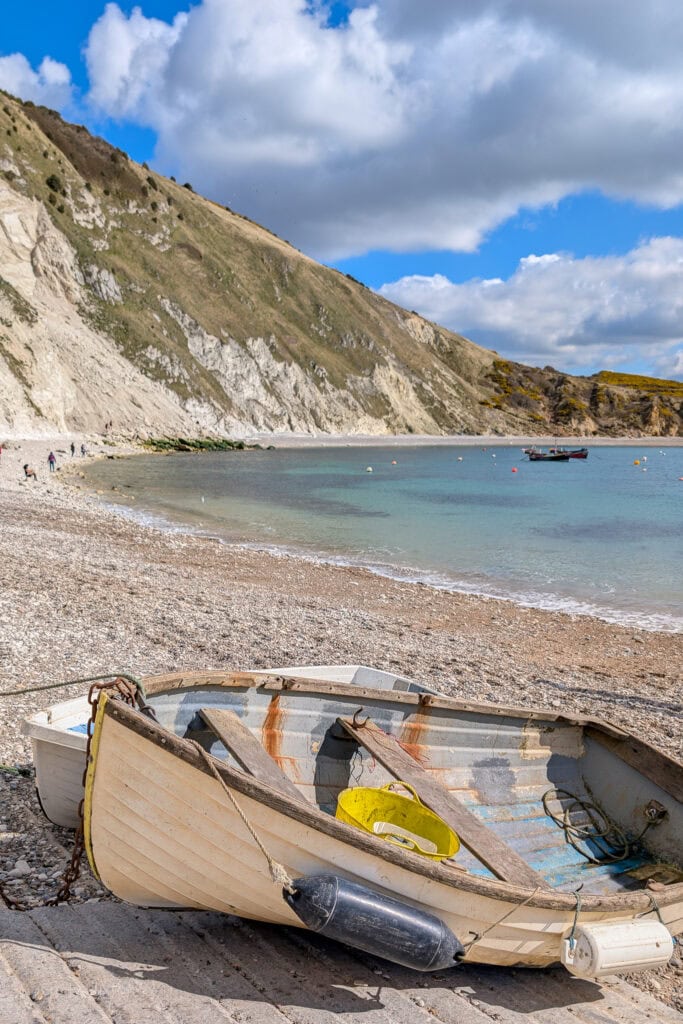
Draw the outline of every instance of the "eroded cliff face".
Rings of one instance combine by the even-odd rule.
[[[185,430],[191,421],[174,394],[136,369],[117,349],[112,339],[91,327],[82,314],[87,302],[84,276],[72,246],[53,223],[42,202],[25,197],[0,182],[0,422],[5,430],[29,433],[44,430],[99,431],[113,412],[121,430],[133,431],[162,423],[170,429]]]
[[[681,433],[681,394],[657,387],[644,393],[511,363],[453,333],[393,305],[349,277],[314,262],[265,229],[128,160],[125,154],[47,110],[0,96],[0,432],[100,431],[110,419],[116,432],[131,435],[234,435],[257,431],[403,434]]]

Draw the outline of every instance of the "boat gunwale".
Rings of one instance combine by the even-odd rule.
[[[568,912],[576,910],[576,896],[572,893],[560,893],[549,888],[539,891],[497,880],[473,875],[451,867],[426,861],[342,822],[302,799],[297,801],[209,754],[208,756],[224,782],[238,792],[277,812],[343,843],[380,858],[408,871],[449,887],[504,902],[524,903],[531,907]],[[214,779],[212,768],[191,741],[180,738],[142,713],[115,699],[106,699],[102,711],[103,716],[111,718],[149,742]],[[583,912],[603,913],[648,912],[654,909],[648,890],[606,895],[582,893]],[[683,882],[657,890],[657,901],[660,908],[683,902]],[[95,787],[96,763],[94,758],[88,766],[87,772],[92,781],[91,789]],[[87,841],[92,853],[91,822],[86,822]],[[372,691],[378,700],[388,697],[380,691]]]
[[[349,683],[339,683],[329,680],[295,676],[284,673],[269,675],[252,672],[227,672],[218,670],[195,672],[162,674],[146,677],[144,683],[148,696],[175,689],[200,687],[205,685],[229,688],[257,688],[262,690],[316,692],[390,700],[400,703],[431,707],[439,709],[491,714],[501,717],[516,717],[528,720],[542,720],[566,722],[581,726],[593,726],[617,738],[634,738],[625,730],[599,718],[564,713],[550,708],[535,711],[525,707],[487,702],[474,702],[432,692],[411,692],[396,690],[387,690]]]
[[[382,703],[390,700],[398,704],[413,705],[417,710],[424,707],[475,714],[490,714],[499,717],[511,717],[529,721],[546,721],[572,725],[582,728],[587,736],[600,742],[602,733],[607,739],[606,745],[618,758],[631,767],[635,766],[626,746],[645,762],[635,769],[679,802],[683,804],[683,763],[624,729],[599,718],[560,712],[549,708],[536,711],[526,708],[483,702],[473,702],[431,692],[412,692],[376,689],[372,687],[338,683],[328,680],[286,675],[267,675],[256,672],[226,672],[218,670],[207,670],[202,672],[176,673],[151,676],[144,679],[148,696],[181,688],[199,688],[206,685],[229,689],[254,688],[267,692],[320,693],[343,696],[362,697]],[[625,745],[622,751],[617,747],[617,743]]]

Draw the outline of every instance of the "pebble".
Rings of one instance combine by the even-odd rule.
[[[20,878],[31,873],[31,869],[27,861],[23,859],[17,860],[13,869],[8,874],[8,878]]]

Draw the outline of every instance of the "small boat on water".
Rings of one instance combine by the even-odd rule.
[[[558,451],[549,452],[537,451],[530,451],[528,454],[529,461],[542,461],[565,462],[569,461],[570,457],[569,453]]]
[[[24,720],[23,733],[31,738],[38,799],[47,819],[62,827],[75,828],[79,825],[78,807],[83,795],[83,775],[91,710],[86,695],[58,703]],[[437,692],[406,677],[366,666],[350,664],[292,666],[252,671],[254,678],[265,676],[283,676],[312,677],[340,683],[411,692]],[[151,706],[155,707],[163,692],[168,675],[147,677],[143,681]]]
[[[547,454],[544,450],[532,445],[521,450],[533,461],[565,461],[568,459],[587,459],[589,453],[589,449],[585,447],[570,449],[559,446],[549,447]]]
[[[85,844],[92,871],[118,898],[145,907],[209,909],[275,924],[305,927],[424,971],[462,960],[501,965],[543,966],[561,960],[578,975],[591,977],[665,963],[673,950],[671,935],[683,930],[683,765],[613,725],[556,711],[472,703],[416,690],[261,674],[205,672],[155,678],[154,718],[103,692],[98,701],[87,770],[84,809]],[[362,786],[366,802],[399,784],[413,789],[415,815],[423,804],[451,834],[450,846],[428,850],[418,824],[402,830],[377,817],[373,826],[359,827],[338,811]]]

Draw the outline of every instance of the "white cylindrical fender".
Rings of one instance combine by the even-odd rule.
[[[673,939],[667,928],[657,920],[634,920],[630,921],[579,925],[576,929],[573,943],[569,939],[563,940],[561,960],[571,973],[583,978],[597,978],[613,974],[640,971],[657,967],[667,963],[673,953]]]

